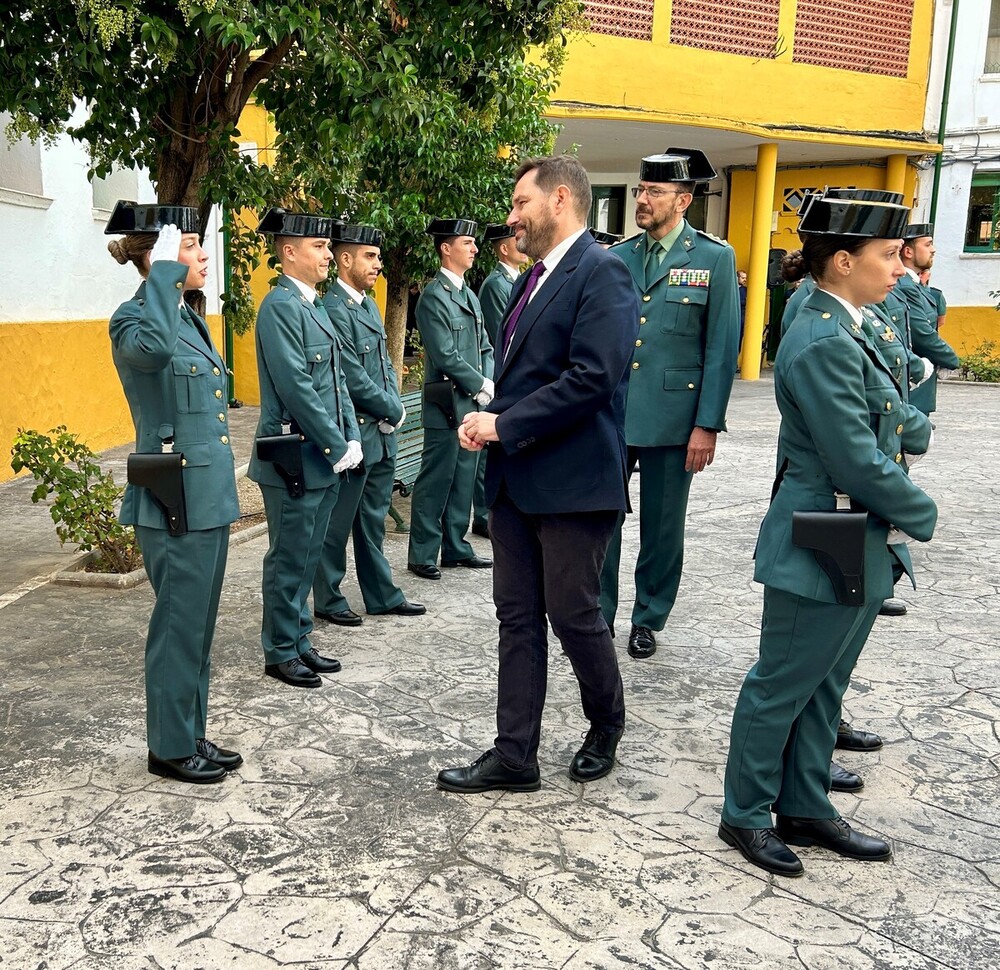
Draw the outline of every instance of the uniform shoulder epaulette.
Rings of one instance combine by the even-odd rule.
[[[708,239],[718,244],[725,246],[730,246],[727,240],[717,236],[704,230],[696,229],[695,230],[699,235]]]

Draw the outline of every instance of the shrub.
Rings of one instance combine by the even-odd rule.
[[[959,358],[961,374],[964,380],[994,383],[1000,383],[1000,357],[997,353],[997,346],[995,342],[987,340],[982,343],[970,353]]]
[[[112,473],[103,471],[91,449],[62,425],[45,434],[32,430],[19,429],[12,450],[11,468],[16,472],[26,469],[39,483],[32,493],[32,502],[36,503],[54,494],[54,499],[50,511],[61,543],[76,542],[82,552],[98,549],[99,557],[93,567],[99,571],[125,573],[141,565],[141,557],[132,527],[119,524],[114,507],[124,490],[115,483]]]

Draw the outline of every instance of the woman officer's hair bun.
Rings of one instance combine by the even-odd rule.
[[[108,242],[107,247],[112,257],[122,266],[131,261],[141,272],[145,270],[143,258],[154,246],[158,237],[158,233],[139,233],[126,235]]]
[[[789,251],[783,258],[780,267],[782,278],[789,283],[796,282],[800,280],[809,273],[807,261],[801,249]]]

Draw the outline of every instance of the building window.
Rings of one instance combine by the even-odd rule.
[[[0,111],[0,188],[7,189],[33,196],[41,196],[43,191],[42,180],[40,146],[24,137],[11,144],[7,139],[5,131],[11,120],[11,115]]]
[[[624,232],[625,198],[626,186],[592,186],[593,199],[589,225],[597,230],[620,234]]]
[[[964,251],[969,252],[989,253],[1000,252],[1000,172],[974,175],[970,195]]]
[[[670,40],[672,44],[757,58],[775,59],[779,49],[778,31],[780,0],[674,0],[671,13]]]
[[[988,30],[985,61],[983,70],[984,74],[1000,74],[1000,0],[991,0],[991,5]]]
[[[652,32],[654,0],[583,0],[584,14],[588,21],[591,32],[621,37],[648,41],[652,39]]]

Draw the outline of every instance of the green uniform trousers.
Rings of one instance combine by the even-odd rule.
[[[186,758],[196,753],[196,740],[206,736],[207,701],[211,666],[211,648],[228,553],[229,525],[172,536],[165,530],[136,525],[135,531],[156,600],[149,623],[145,652],[145,675],[148,749],[161,759]]]
[[[352,533],[356,573],[367,613],[383,613],[401,604],[405,598],[401,590],[393,581],[391,568],[383,552],[385,537],[385,520],[391,501],[396,456],[386,456],[371,466],[365,463],[362,471],[352,470],[342,479],[336,501],[331,514],[327,533],[313,586],[314,609],[318,612],[333,614],[348,610],[350,605],[339,589],[347,570],[347,538]]]
[[[629,476],[639,463],[639,516],[640,548],[635,569],[636,594],[631,619],[631,623],[657,631],[662,630],[675,602],[682,573],[686,512],[693,473],[684,470],[687,454],[687,446],[628,448]],[[610,543],[602,575],[601,608],[608,626],[613,626],[617,610],[623,515]]]
[[[331,511],[337,498],[339,482],[328,488],[307,489],[301,498],[292,498],[285,488],[261,484],[269,535],[269,547],[263,559],[263,617],[261,639],[266,664],[285,663],[310,650],[311,644],[308,638],[314,627],[308,599],[327,532]]]
[[[460,448],[457,433],[452,429],[425,429],[421,465],[412,493],[408,561],[413,564],[436,564],[439,550],[443,561],[453,561],[471,557],[476,553],[465,537],[468,532],[476,472],[477,454]]]
[[[478,455],[476,475],[474,490],[473,515],[473,523],[484,528],[488,528],[488,520],[489,510],[485,496],[485,474],[488,450],[484,448]]]
[[[740,828],[771,828],[771,807],[779,815],[803,818],[836,818],[841,814],[829,801],[830,769],[843,698],[860,653],[874,624],[881,602],[852,607],[820,602],[765,586],[759,658],[747,675],[735,707],[725,781],[724,822]]]

